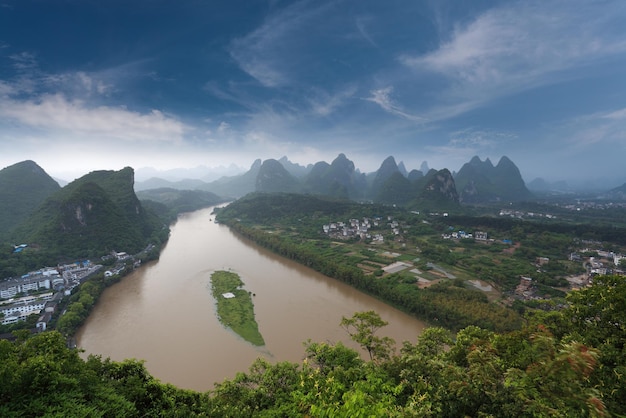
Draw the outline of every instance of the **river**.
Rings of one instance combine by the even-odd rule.
[[[375,310],[390,324],[379,331],[380,335],[392,337],[399,343],[406,340],[414,342],[424,327],[424,323],[344,284],[270,252],[232,233],[227,227],[213,223],[212,207],[183,215],[171,227],[171,236],[158,261],[150,263],[133,272],[104,292],[87,320],[76,336],[77,345],[88,354],[98,354],[118,361],[130,358],[142,359],[151,374],[162,381],[184,388],[206,391],[225,379],[232,379],[238,371],[246,371],[256,358],[263,357],[272,362],[285,361],[301,362],[304,352],[303,343],[308,339],[319,341],[342,342],[356,348],[339,324],[343,316],[350,317],[356,311]],[[257,322],[266,343],[264,347],[255,347],[221,325],[216,317],[215,304],[210,289],[210,275],[214,270],[230,270],[240,275],[248,291],[252,292]]]

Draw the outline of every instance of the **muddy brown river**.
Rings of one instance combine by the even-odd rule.
[[[212,207],[182,215],[171,228],[171,236],[158,261],[142,267],[105,291],[86,322],[76,335],[77,345],[88,354],[97,354],[116,360],[133,358],[145,360],[146,368],[160,380],[184,388],[205,391],[213,388],[215,383],[233,378],[238,371],[246,371],[257,357],[263,357],[272,362],[285,361],[301,362],[304,353],[303,344],[306,340],[335,342],[340,341],[357,349],[339,325],[343,316],[349,317],[356,311],[375,310],[390,324],[378,332],[401,342],[407,340],[414,342],[426,324],[338,281],[276,255],[232,233],[227,227],[213,223]],[[221,325],[216,317],[215,302],[210,291],[210,275],[214,270],[230,270],[239,274],[253,297],[256,318],[266,343],[265,347],[255,347]]]

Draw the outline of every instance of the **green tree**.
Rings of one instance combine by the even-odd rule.
[[[622,415],[626,415],[626,364],[626,277],[620,276],[600,276],[595,278],[592,286],[569,294],[567,298],[570,306],[563,313],[563,318],[571,339],[587,344],[597,349],[599,353],[599,364],[589,378],[597,386],[603,395],[603,399],[611,412]]]
[[[370,360],[375,361],[385,360],[390,357],[395,341],[389,337],[380,337],[375,335],[378,330],[389,323],[385,321],[374,311],[356,312],[351,318],[342,317],[341,327],[345,329],[352,339],[368,352]]]

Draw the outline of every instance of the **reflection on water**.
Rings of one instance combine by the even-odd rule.
[[[233,234],[227,227],[210,222],[212,209],[206,209],[182,215],[172,228],[171,236],[158,261],[147,265],[125,277],[121,282],[106,290],[85,324],[77,335],[78,346],[88,353],[119,360],[129,358],[144,359],[149,371],[162,381],[186,388],[204,391],[212,388],[214,383],[233,378],[238,371],[246,371],[255,358],[262,356],[272,361],[301,361],[303,354],[303,342],[309,339],[316,341],[341,341],[356,348],[339,326],[342,316],[351,316],[355,311],[374,310],[391,324],[380,331],[400,342],[406,340],[414,341],[424,327],[423,323],[350,287],[276,255]],[[259,329],[266,342],[266,347],[256,348],[222,326],[217,319],[209,283],[211,271],[231,269],[239,274],[253,297]]]

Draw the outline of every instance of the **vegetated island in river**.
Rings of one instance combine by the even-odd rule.
[[[225,326],[231,329],[245,340],[256,346],[264,346],[265,344],[263,337],[258,329],[258,325],[255,319],[254,308],[250,293],[242,288],[244,284],[238,274],[232,272],[220,270],[211,274],[211,282],[212,294],[216,301],[217,311],[219,321]]]

